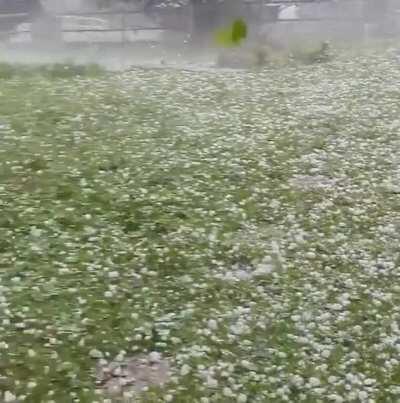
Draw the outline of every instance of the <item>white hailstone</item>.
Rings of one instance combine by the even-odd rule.
[[[240,403],[246,403],[247,401],[247,396],[244,394],[242,393],[238,395],[237,398],[237,402]]]
[[[345,377],[348,382],[355,383],[357,381],[357,377],[353,374],[349,373],[345,375]]]
[[[112,370],[112,373],[114,377],[120,377],[122,374],[122,368],[120,366],[116,367],[116,368]],[[118,361],[117,359],[116,361]]]
[[[162,357],[160,353],[156,351],[154,351],[149,354],[149,361],[152,363],[156,363],[160,362]]]
[[[218,322],[214,319],[209,319],[211,320],[208,320],[207,324],[209,329],[212,330],[217,330],[218,326]]]
[[[218,381],[210,376],[208,376],[206,382],[207,386],[210,388],[217,388],[218,386]]]
[[[49,342],[52,346],[53,345],[57,344],[57,339],[55,338],[49,338]]]
[[[365,391],[360,391],[359,390],[358,397],[361,401],[362,402],[366,401],[368,398],[368,393]]]
[[[275,199],[271,201],[269,205],[272,209],[278,208],[280,206],[280,202],[277,200]]]
[[[87,300],[83,298],[79,297],[78,298],[78,303],[81,305],[83,305],[87,303]]]
[[[34,389],[37,385],[37,383],[32,381],[30,383],[29,381],[27,385],[28,389]]]
[[[184,364],[181,369],[180,372],[181,376],[185,376],[189,374],[191,370],[191,367],[189,365],[185,364]]]
[[[249,361],[247,360],[241,360],[240,364],[246,369],[250,370],[254,370],[255,369],[255,365]]]
[[[4,394],[4,403],[9,403],[17,401],[15,400],[17,399],[15,395],[9,391],[6,391]]]
[[[242,281],[250,279],[251,277],[250,273],[244,270],[240,270],[236,271],[234,276],[237,280],[241,280]]]
[[[95,232],[97,232],[95,228],[87,226],[86,225],[85,230],[84,228],[86,234],[89,235],[93,235],[97,233]]]
[[[328,369],[328,365],[326,364],[322,364],[321,365],[317,367],[315,367],[319,369],[319,371],[326,372]]]
[[[224,387],[222,392],[225,397],[233,397],[234,395],[232,391],[229,387]]]
[[[203,397],[200,399],[200,403],[209,403],[210,402],[209,398],[205,397]]]
[[[123,393],[123,397],[125,400],[126,401],[133,401],[134,395],[135,394],[131,391],[124,391]]]
[[[347,397],[349,401],[352,401],[357,400],[358,396],[358,392],[356,391],[350,391]]]
[[[108,277],[111,279],[114,279],[119,277],[119,272],[115,271],[112,271],[108,273]]]
[[[330,312],[324,312],[318,317],[319,321],[319,322],[323,322],[328,321],[331,317],[332,316]]]
[[[167,402],[172,402],[174,398],[173,395],[167,395],[165,396],[164,397],[164,401]]]
[[[306,255],[306,257],[309,259],[314,259],[316,258],[316,254],[315,253],[310,251],[311,252],[307,252]]]
[[[126,354],[126,352],[124,351],[120,351],[115,358],[116,363],[117,362],[121,362],[124,361]]]
[[[364,380],[364,385],[368,386],[372,386],[376,381],[375,380],[371,378],[368,378]]]
[[[332,375],[328,377],[328,383],[333,384],[339,379],[335,376]]]
[[[237,280],[232,271],[227,271],[223,277],[222,276],[223,280],[230,282],[233,282]]]
[[[319,379],[315,377],[311,377],[309,380],[309,385],[312,387],[316,387],[320,386],[321,383]]]
[[[96,349],[92,349],[91,351],[90,349],[89,356],[94,359],[99,359],[103,358],[103,353],[100,351]]]
[[[114,294],[113,293],[112,291],[106,291],[104,294],[105,297],[108,298],[112,298]]]
[[[321,352],[321,356],[324,358],[328,358],[329,357],[331,353],[330,350],[326,349]]]
[[[5,342],[0,342],[0,349],[8,349],[9,345]]]
[[[303,385],[304,383],[304,379],[299,375],[294,375],[291,379],[291,383],[296,386],[299,387]]]
[[[34,237],[40,237],[43,231],[39,229],[36,227],[32,227],[30,231],[31,236]]]
[[[36,352],[34,350],[30,349],[28,351],[28,357],[32,358],[36,356]]]
[[[273,267],[271,264],[267,263],[260,263],[256,268],[256,269],[253,274],[255,276],[259,276],[268,275],[272,273],[273,271]]]

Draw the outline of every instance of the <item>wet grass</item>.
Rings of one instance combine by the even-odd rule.
[[[0,80],[6,80],[15,77],[45,77],[51,79],[81,77],[93,77],[105,75],[107,73],[103,68],[96,64],[79,65],[79,64],[64,63],[44,64],[42,65],[38,64],[35,66],[23,64],[11,64],[4,62],[0,62]]]
[[[50,74],[26,75],[12,72],[1,81],[0,126],[0,390],[5,401],[17,397],[28,402],[92,402],[104,400],[95,390],[93,349],[107,358],[156,351],[170,358],[174,374],[163,390],[150,390],[143,395],[143,401],[203,402],[360,401],[397,401],[400,396],[398,351],[400,310],[399,263],[399,105],[396,87],[400,71],[390,53],[381,53],[336,60],[320,65],[270,68],[262,72],[187,72],[137,69],[129,73],[100,76]]]

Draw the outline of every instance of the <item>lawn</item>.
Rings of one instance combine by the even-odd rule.
[[[326,64],[274,66],[261,71],[210,71],[200,72],[136,69],[131,72],[59,77],[47,74],[7,74],[0,81],[0,388],[3,400],[36,403],[104,402],[94,371],[98,362],[156,352],[169,362],[171,372],[167,385],[142,392],[144,402],[364,402],[398,402],[400,398],[400,124],[400,66],[391,52],[384,51],[355,56],[342,56]],[[125,401],[135,401],[131,392],[125,390]]]

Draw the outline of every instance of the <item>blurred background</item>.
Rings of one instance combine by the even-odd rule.
[[[297,43],[318,41],[357,42],[386,38],[396,38],[400,32],[400,6],[396,0],[221,0],[0,0],[0,40],[2,53],[13,60],[22,61],[27,58],[32,61],[36,58],[52,59],[67,58],[86,62],[91,61],[110,63],[120,67],[134,63],[157,63],[193,60],[206,60],[214,50],[212,36],[215,30],[235,18],[243,18],[249,26],[249,43],[267,44],[277,49]]]

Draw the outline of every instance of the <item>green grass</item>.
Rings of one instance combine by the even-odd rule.
[[[80,77],[94,77],[104,75],[106,74],[105,70],[100,66],[96,64],[81,65],[69,63],[62,63],[48,64],[32,66],[23,64],[17,65],[4,62],[0,62],[0,80],[10,79],[14,77],[34,77],[38,76],[42,77],[46,77],[50,79]]]
[[[54,80],[53,74],[1,74],[0,93],[0,393],[10,392],[28,402],[88,402],[103,401],[95,392],[94,363],[89,352],[95,348],[111,359],[123,350],[129,355],[156,350],[170,358],[175,375],[165,389],[145,392],[142,401],[209,402],[264,402],[303,401],[307,402],[356,401],[396,402],[400,397],[399,327],[399,180],[399,68],[388,52],[348,58],[342,57],[322,65],[269,68],[262,72],[193,72],[138,70],[123,74],[94,76],[74,75]],[[190,374],[180,375],[184,364],[191,366]]]

